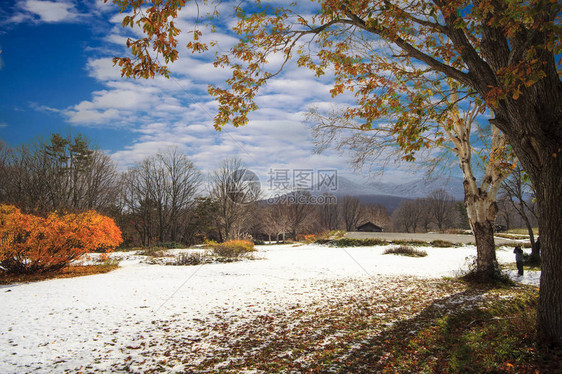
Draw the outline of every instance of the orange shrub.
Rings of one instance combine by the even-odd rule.
[[[87,252],[102,248],[109,249],[120,244],[122,240],[120,231],[112,219],[101,215],[94,211],[88,211],[83,213],[60,215],[54,212],[45,218],[24,214],[14,206],[0,205],[0,268],[7,272],[18,274],[25,274],[58,270],[66,266],[73,260]]]
[[[317,238],[315,234],[298,234],[296,238],[296,241],[301,242],[311,243],[315,241]]]
[[[310,235],[304,235],[304,241],[307,243],[313,243],[317,239],[316,235],[312,234],[308,234]]]

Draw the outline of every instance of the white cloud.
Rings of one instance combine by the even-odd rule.
[[[0,128],[5,128],[9,126],[5,123],[0,123]]]
[[[99,81],[103,81],[116,80],[120,79],[121,74],[117,67],[113,66],[113,62],[111,57],[105,57],[107,58],[90,59],[87,64],[87,68],[89,75]]]
[[[122,167],[129,166],[167,147],[176,146],[185,151],[203,172],[211,172],[221,160],[235,156],[240,158],[265,181],[270,168],[295,167],[345,168],[345,160],[330,153],[323,155],[314,155],[308,126],[303,122],[302,113],[311,100],[322,102],[329,100],[329,86],[307,72],[292,71],[293,67],[288,67],[290,78],[282,76],[280,80],[273,81],[259,96],[260,111],[251,114],[249,125],[238,128],[226,126],[222,132],[216,132],[211,123],[217,109],[217,102],[206,93],[207,84],[223,82],[230,72],[214,68],[209,57],[193,57],[182,52],[180,62],[171,66],[173,79],[158,78],[149,80],[139,80],[123,79],[109,56],[88,61],[87,69],[90,75],[106,87],[93,93],[92,98],[65,110],[70,122],[77,124],[125,126],[131,130],[131,143],[111,155]],[[112,29],[111,34],[117,36]]]
[[[10,17],[7,21],[7,23],[13,23],[15,24],[24,22],[29,20],[33,18],[29,15],[29,14],[18,11]]]
[[[128,38],[125,36],[124,36],[117,34],[111,34],[103,38],[107,41],[111,43],[116,44],[120,46],[125,46]]]
[[[112,109],[105,110],[85,110],[75,111],[69,110],[66,112],[69,122],[76,124],[105,124],[110,125],[113,123],[109,121],[111,120],[118,119],[121,115],[118,110]]]
[[[10,22],[14,23],[18,23],[30,20],[38,22],[52,23],[69,22],[75,22],[85,15],[80,14],[76,8],[74,3],[70,1],[55,1],[33,0],[25,0],[19,2],[17,5],[17,12],[11,17]]]
[[[152,87],[147,87],[130,85],[126,88],[116,88],[98,91],[93,92],[93,99],[88,101],[84,101],[63,111],[69,122],[81,125],[92,125],[121,126],[125,123],[134,121],[137,117],[142,116],[142,113],[151,111],[154,107],[153,103],[157,102],[158,98],[158,90]],[[118,120],[110,122],[107,120]]]
[[[180,59],[169,66],[171,72],[176,75],[185,76],[206,82],[207,84],[223,82],[232,75],[229,70],[221,68],[215,68],[211,62],[203,61],[194,58],[186,57]]]
[[[44,105],[40,105],[34,102],[30,102],[29,105],[29,107],[37,111],[44,112],[59,113],[62,111],[59,109],[55,108]]]
[[[115,11],[116,7],[109,1],[99,0],[95,0],[89,4],[91,8],[92,8],[94,12],[103,13],[112,12],[110,11]]]
[[[132,166],[136,163],[140,162],[147,157],[151,156],[170,147],[177,146],[179,145],[177,143],[170,141],[149,141],[145,142],[141,142],[128,146],[123,150],[116,152],[111,155],[113,159],[117,162],[121,169]],[[186,148],[184,147],[178,149],[183,150]]]

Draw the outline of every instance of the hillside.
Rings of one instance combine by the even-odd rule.
[[[462,179],[458,178],[453,178],[439,177],[431,179],[420,179],[410,182],[402,184],[380,182],[376,181],[361,184],[344,177],[338,176],[338,183],[337,188],[333,192],[327,188],[315,188],[314,194],[329,193],[338,197],[342,197],[347,195],[356,197],[360,199],[362,203],[371,204],[379,204],[385,207],[390,215],[399,205],[404,199],[413,199],[426,197],[433,191],[442,188],[446,190],[455,200],[463,200],[464,198]]]

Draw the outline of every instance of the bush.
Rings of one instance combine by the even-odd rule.
[[[540,269],[541,267],[541,260],[539,255],[539,258],[534,258],[531,253],[524,253],[523,256],[523,264],[532,268],[536,268]]]
[[[500,247],[507,247],[512,249],[516,246],[520,246],[523,248],[532,248],[532,246],[530,242],[529,241],[525,242],[512,241],[510,242],[505,242],[501,244],[496,246],[496,249]]]
[[[330,237],[333,237],[337,239],[340,239],[344,237],[346,232],[343,230],[333,230],[329,232]]]
[[[222,243],[210,242],[206,243],[212,247],[212,249],[215,254],[222,257],[238,257],[249,253],[255,251],[253,242],[246,240],[231,240]]]
[[[198,252],[190,252],[188,253],[183,253],[179,254],[174,265],[197,265],[209,262],[207,257],[204,253]]]
[[[414,257],[423,257],[427,256],[427,252],[420,250],[415,249],[409,246],[405,246],[404,245],[397,247],[392,247],[387,249],[382,253],[387,254],[394,254],[407,256]]]
[[[445,247],[455,247],[455,244],[451,242],[443,240],[435,240],[430,243],[433,247],[447,248]]]
[[[312,234],[308,234],[310,235],[304,235],[302,240],[307,243],[312,243],[316,241],[316,235]]]
[[[320,239],[316,240],[316,244],[326,244],[331,246],[340,247],[348,247],[365,246],[369,246],[386,245],[389,243],[385,240],[379,239],[360,239],[344,238],[339,239]]]
[[[17,274],[27,274],[54,271],[61,269],[85,253],[102,248],[110,249],[122,243],[121,232],[112,219],[91,211],[78,214],[70,214],[60,215],[54,212],[46,218],[21,213],[16,207],[8,205],[0,205],[0,269],[8,273]]]
[[[346,232],[342,230],[333,230],[329,231],[326,231],[319,234],[317,236],[316,240],[333,240],[340,239],[344,237]]]
[[[515,284],[511,279],[507,273],[503,272],[499,266],[496,266],[494,270],[491,274],[479,272],[477,268],[477,260],[476,256],[468,256],[465,263],[467,269],[459,271],[458,278],[472,285],[484,285],[494,287],[498,287],[511,286]]]
[[[157,257],[169,257],[171,256],[167,254],[165,249],[160,247],[149,247],[139,251],[137,254],[142,256]]]

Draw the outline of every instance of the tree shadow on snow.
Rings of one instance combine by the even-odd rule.
[[[493,288],[492,286],[480,286],[443,298],[435,300],[432,304],[411,318],[399,321],[370,339],[362,342],[361,346],[343,359],[338,366],[337,372],[346,373],[375,373],[379,372],[406,373],[415,371],[434,372],[441,372],[440,368],[444,369],[451,366],[449,362],[439,362],[439,360],[450,360],[450,352],[439,352],[436,356],[424,348],[424,340],[437,338],[431,333],[442,334],[436,339],[443,339],[447,343],[440,349],[445,350],[449,347],[454,347],[455,352],[470,356],[471,348],[463,338],[459,331],[473,326],[477,326],[480,321],[471,319],[471,312],[484,299],[483,295]],[[477,372],[464,367],[457,372]],[[470,357],[460,357],[461,360],[470,360]]]

